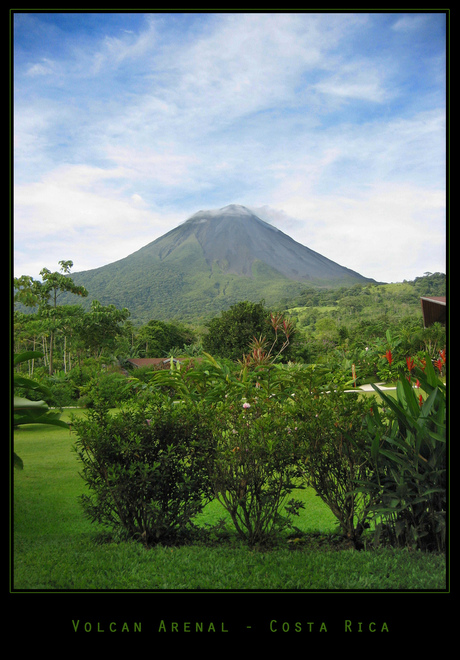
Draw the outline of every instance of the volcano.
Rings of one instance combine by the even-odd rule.
[[[271,306],[282,299],[292,297],[307,287],[338,287],[373,281],[335,262],[299,243],[272,225],[259,218],[256,214],[244,206],[233,204],[220,209],[198,211],[183,223],[127,257],[99,268],[73,274],[72,279],[86,288],[89,294],[87,300],[97,299],[102,304],[129,308],[133,317],[141,320],[158,319],[164,320],[202,318],[211,316],[241,300],[264,301]]]

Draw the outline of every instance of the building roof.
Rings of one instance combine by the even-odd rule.
[[[168,358],[136,358],[128,359],[127,362],[128,362],[137,368],[148,366],[159,367],[166,366],[170,364],[171,358],[167,357]],[[174,363],[181,362],[179,359],[173,358]]]
[[[430,326],[437,322],[444,324],[446,323],[446,319],[447,301],[445,296],[435,296],[431,297],[425,296],[427,297],[421,297],[421,302],[424,325],[425,328]]]

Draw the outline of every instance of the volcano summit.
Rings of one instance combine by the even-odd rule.
[[[87,302],[97,298],[103,305],[112,304],[130,309],[133,317],[144,321],[153,318],[164,320],[175,318],[188,319],[213,315],[241,300],[259,301],[263,299],[269,304],[276,304],[283,298],[294,296],[305,287],[328,287],[345,286],[372,280],[332,261],[296,241],[243,206],[233,204],[217,210],[201,210],[177,227],[125,258],[102,267],[73,274],[73,280],[87,289],[89,294]]]

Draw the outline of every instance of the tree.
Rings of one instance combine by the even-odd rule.
[[[14,280],[15,294],[15,301],[33,307],[38,305],[39,316],[47,320],[49,335],[49,351],[48,355],[50,376],[53,374],[53,356],[55,331],[59,325],[58,298],[62,293],[68,292],[85,297],[89,294],[84,287],[75,284],[69,275],[73,262],[69,260],[59,260],[60,272],[52,272],[45,267],[40,271],[43,281],[34,280],[29,276],[23,276]]]
[[[38,287],[40,283],[36,281],[30,276],[23,275],[18,278],[14,278],[14,302],[19,303],[28,307],[35,307],[38,303],[39,296],[38,295]]]
[[[60,294],[67,292],[86,297],[88,294],[85,288],[74,283],[72,279],[68,276],[73,265],[73,261],[64,261],[62,260],[58,262],[61,266],[60,272],[56,272],[52,273],[49,269],[44,268],[39,272],[43,280],[39,288],[40,296],[42,303],[45,307],[52,307],[54,310],[57,306],[57,300]]]
[[[276,338],[276,344],[270,353],[275,354],[281,349],[286,337],[281,333],[277,334],[273,321],[274,316],[278,319],[279,315],[271,315],[264,305],[263,301],[257,303],[243,301],[234,305],[222,313],[220,317],[213,318],[209,324],[209,330],[203,339],[203,347],[208,353],[233,360],[239,360],[253,345],[254,339],[259,340],[265,338],[267,345],[272,343]],[[288,351],[284,350],[283,356],[287,355]]]
[[[90,350],[95,357],[99,357],[104,350],[113,351],[116,339],[121,333],[120,323],[124,321],[129,317],[130,313],[127,309],[118,310],[114,305],[103,306],[98,300],[92,300],[90,311],[82,317],[78,330],[80,339],[85,347]]]
[[[157,320],[151,320],[139,329],[137,337],[137,350],[140,356],[145,357],[159,357],[166,356],[174,349],[179,352],[184,345],[191,344],[195,338],[193,331],[180,324],[174,323],[170,323]]]

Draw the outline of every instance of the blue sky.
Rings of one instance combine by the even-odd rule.
[[[446,17],[444,13],[312,13],[308,12],[198,13],[25,13],[13,14],[14,78],[14,274],[38,277],[42,267],[57,270],[59,260],[73,260],[73,272],[98,267],[125,257],[180,224],[197,211],[235,203],[245,205],[301,243],[331,259],[378,281],[395,282],[446,269]]]

